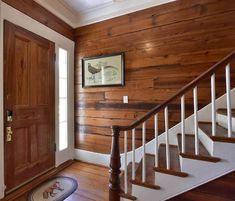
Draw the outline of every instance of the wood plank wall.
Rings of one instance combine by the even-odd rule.
[[[102,153],[110,153],[111,137],[110,125],[115,124],[126,125],[142,115],[150,109],[166,100],[175,93],[183,86],[192,80],[226,55],[235,49],[235,0],[178,0],[178,1],[155,7],[87,26],[76,29],[76,73],[75,77],[76,101],[76,148]],[[125,87],[81,88],[81,58],[116,52],[125,52]],[[199,104],[201,108],[210,101],[210,82],[208,80],[199,86]],[[180,119],[180,99],[170,105],[170,126],[176,124]],[[224,72],[222,71],[216,74],[217,96],[222,95],[225,91],[224,80]],[[191,114],[193,109],[192,92],[186,95],[186,103],[187,115]],[[147,122],[147,140],[153,139],[153,120]],[[129,104],[122,104],[122,98],[125,94],[129,96]],[[160,114],[160,130],[163,130],[163,114]],[[138,130],[138,138],[137,143],[140,144],[141,140],[140,130]],[[130,148],[131,143],[129,139],[128,147]],[[232,80],[234,86],[235,80]]]
[[[74,40],[74,29],[69,25],[53,14],[40,5],[36,2],[32,0],[2,0],[2,1],[20,11],[25,14],[41,23],[68,38],[72,40]]]

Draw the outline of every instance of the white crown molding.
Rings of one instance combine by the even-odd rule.
[[[174,0],[137,0],[139,1],[133,0],[128,0],[128,3],[127,1],[119,2],[112,3],[112,4],[102,8],[103,9],[93,9],[90,11],[82,13],[83,14],[79,16],[79,19],[75,27],[79,27],[95,23],[109,19],[127,14],[138,11],[148,8],[171,2],[176,1]]]
[[[57,0],[57,1],[39,0],[33,0],[55,15],[65,22],[71,26],[71,27],[76,28],[76,27],[78,16],[77,12],[70,7],[63,3],[63,1]]]
[[[86,10],[77,12],[75,9],[71,8],[71,7],[61,0],[54,1],[42,0],[33,0],[35,1],[48,10],[67,23],[74,28],[75,28],[95,23],[116,17],[148,8],[175,1],[176,0],[134,0],[116,1],[112,2]]]

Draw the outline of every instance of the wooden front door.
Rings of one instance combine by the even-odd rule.
[[[53,43],[5,20],[4,25],[4,110],[5,132],[5,176],[6,192],[11,191],[28,181],[50,169],[55,166],[55,153],[54,149],[55,141],[55,91],[54,86],[55,68],[54,64],[55,46]]]

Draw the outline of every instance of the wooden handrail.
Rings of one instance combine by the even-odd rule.
[[[163,109],[173,101],[180,97],[190,90],[194,88],[196,86],[203,80],[212,75],[219,69],[224,66],[228,64],[229,62],[230,61],[235,58],[235,51],[233,51],[221,60],[206,71],[195,79],[180,90],[173,96],[163,103],[157,106],[152,109],[146,114],[140,118],[138,119],[128,126],[124,126],[114,125],[110,127],[112,128],[116,128],[118,127],[120,131],[125,131],[130,130],[135,128],[144,122],[152,116],[159,112],[159,111]]]
[[[121,191],[120,184],[120,169],[121,165],[120,156],[119,144],[120,132],[130,130],[135,128],[157,113],[161,110],[168,106],[170,103],[178,98],[183,96],[187,92],[190,90],[194,89],[199,83],[200,82],[205,79],[209,76],[212,76],[217,70],[226,65],[233,59],[235,59],[235,51],[234,51],[228,55],[224,58],[195,79],[180,90],[173,96],[162,104],[155,107],[146,114],[128,126],[122,126],[114,125],[110,128],[112,128],[112,143],[111,148],[110,169],[109,190],[109,201],[120,201],[120,195]]]

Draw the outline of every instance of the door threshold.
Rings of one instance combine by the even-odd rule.
[[[22,184],[22,185],[17,187],[17,189],[14,189],[6,193],[6,196],[1,200],[0,201],[11,201],[15,200],[19,197],[25,194],[34,188],[50,178],[54,176],[64,169],[69,166],[75,161],[71,160],[70,160],[65,162],[56,168],[51,168],[53,169],[48,170],[42,174],[33,179],[32,179],[26,183]]]

